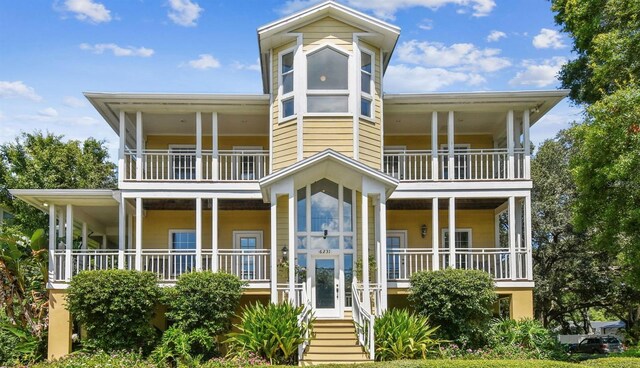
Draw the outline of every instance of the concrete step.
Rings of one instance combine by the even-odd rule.
[[[305,354],[304,361],[321,361],[330,362],[334,361],[355,362],[369,361],[369,356],[361,352],[358,353],[345,353],[340,355],[329,353],[309,353]]]
[[[307,354],[340,354],[341,358],[345,354],[354,354],[358,355],[363,353],[363,349],[358,345],[344,346],[328,346],[310,345]]]
[[[313,331],[317,334],[315,335],[322,334],[331,334],[335,333],[338,334],[345,333],[349,333],[354,334],[356,329],[352,326],[348,327],[344,326],[327,326],[317,325],[313,327]]]
[[[352,336],[341,336],[338,338],[328,336],[324,338],[314,338],[312,342],[312,346],[359,346],[356,338]]]

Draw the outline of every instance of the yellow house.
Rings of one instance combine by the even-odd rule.
[[[120,138],[117,190],[11,190],[15,196],[50,214],[50,313],[49,358],[60,357],[70,352],[71,321],[63,298],[70,279],[81,270],[117,268],[155,272],[162,284],[172,284],[182,273],[201,270],[229,272],[248,282],[245,300],[290,301],[312,309],[324,330],[351,329],[344,339],[370,345],[371,337],[353,327],[352,319],[363,325],[389,307],[406,305],[410,277],[414,272],[447,268],[478,269],[488,272],[495,280],[495,292],[502,298],[496,312],[515,318],[533,317],[532,298],[530,128],[566,95],[567,91],[383,94],[383,78],[401,29],[336,3],[326,2],[257,29],[264,94],[252,95],[108,93],[84,93]],[[374,358],[342,343],[315,345],[300,348],[300,358],[306,362],[367,360]],[[74,233],[82,237],[83,249],[72,249]]]

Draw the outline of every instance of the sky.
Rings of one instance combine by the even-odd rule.
[[[225,1],[199,0],[22,0],[0,2],[0,144],[13,140],[23,131],[47,131],[73,139],[93,138],[104,140],[114,161],[117,153],[117,136],[83,96],[84,92],[258,93],[262,93],[256,31],[258,27],[319,2],[304,0],[247,0]],[[537,90],[559,89],[557,73],[562,64],[573,57],[570,39],[555,26],[549,0],[342,0],[344,4],[401,27],[401,35],[384,79],[385,93]],[[582,111],[565,99],[532,128],[531,137],[535,145],[555,136],[558,131],[581,119]]]

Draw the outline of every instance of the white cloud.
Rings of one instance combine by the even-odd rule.
[[[531,130],[531,141],[538,147],[544,140],[554,138],[560,130],[565,129],[570,127],[571,123],[583,121],[584,114],[584,110],[580,108],[573,106],[572,107],[568,101],[562,101],[538,121]]]
[[[200,7],[198,3],[193,2],[189,0],[169,0],[169,5],[171,9],[168,13],[168,17],[176,24],[187,27],[193,27],[197,25],[196,22],[200,16],[204,9]]]
[[[38,112],[39,115],[45,117],[57,117],[58,115],[58,111],[51,107],[48,107]]]
[[[67,106],[68,107],[77,108],[85,106],[85,102],[82,100],[72,96],[65,96],[62,101],[63,105]]]
[[[76,19],[93,23],[97,23],[108,22],[112,20],[110,12],[103,4],[89,0],[66,0],[64,3],[64,10],[71,12],[75,14]]]
[[[239,70],[244,70],[259,71],[261,70],[260,61],[258,57],[255,62],[254,64],[246,64],[238,62],[234,62],[232,65],[233,68]]]
[[[422,29],[423,30],[432,30],[434,26],[434,23],[432,19],[425,18],[418,24],[418,28]]]
[[[32,87],[28,86],[21,81],[0,81],[0,98],[10,98],[21,97],[33,100],[34,101],[41,101],[42,97],[38,95]]]
[[[564,43],[561,35],[558,31],[546,28],[542,28],[539,34],[534,37],[532,42],[534,47],[540,49],[544,49],[549,48],[558,49],[566,47]]]
[[[370,11],[376,16],[385,19],[391,20],[395,19],[395,14],[398,10],[416,7],[424,7],[432,10],[436,10],[443,6],[452,5],[460,7],[465,13],[468,8],[472,11],[472,15],[476,17],[488,16],[496,5],[495,0],[345,0],[346,5],[363,10]],[[281,13],[288,14],[298,11],[320,2],[316,0],[288,0],[280,10]]]
[[[511,62],[507,59],[499,56],[501,52],[501,49],[489,48],[481,49],[470,43],[464,43],[454,44],[447,46],[441,43],[424,41],[411,40],[400,45],[397,49],[397,54],[400,61],[407,63],[418,64],[423,66],[447,68],[452,68],[456,71],[494,72],[510,66]]]
[[[149,48],[141,47],[136,48],[132,46],[121,47],[116,44],[112,43],[107,43],[97,44],[91,45],[86,43],[80,44],[80,49],[90,51],[96,54],[102,54],[108,51],[112,51],[113,55],[118,57],[125,56],[148,57],[152,56],[154,54],[154,50]]]
[[[525,86],[546,87],[557,83],[557,76],[563,64],[565,64],[567,60],[563,57],[552,57],[554,58],[543,60],[541,64],[531,60],[524,60],[522,65],[525,69],[517,73],[515,77],[510,80],[508,84],[515,86]]]
[[[482,76],[476,73],[470,73],[450,71],[443,68],[428,68],[420,66],[409,66],[401,64],[399,65],[390,65],[387,70],[384,83],[387,90],[391,92],[426,92],[438,90],[456,83],[465,83],[468,85],[478,85],[487,82]]]
[[[210,54],[200,54],[198,59],[188,61],[187,64],[191,68],[203,70],[219,68],[221,65],[219,61]]]
[[[502,32],[503,31],[492,30],[488,36],[487,37],[487,42],[496,42],[503,38],[505,38],[507,37],[506,33]]]

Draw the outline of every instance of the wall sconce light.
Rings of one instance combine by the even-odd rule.
[[[426,224],[422,224],[420,228],[421,230],[421,237],[424,238],[426,237],[427,233],[427,228]]]
[[[323,232],[323,239],[326,239],[328,234],[328,230],[325,229]]]
[[[283,246],[281,250],[282,252],[283,262],[286,262],[288,259],[288,248],[285,244],[285,246]]]

